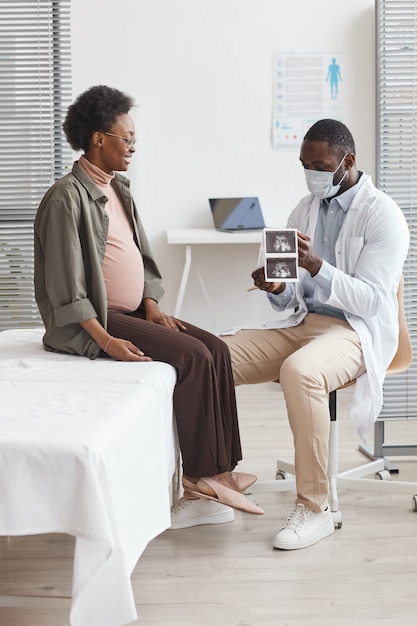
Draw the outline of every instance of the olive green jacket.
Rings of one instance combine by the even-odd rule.
[[[75,161],[71,172],[55,183],[47,192],[42,200],[37,213],[34,226],[34,270],[35,296],[46,330],[43,340],[46,349],[96,358],[101,350],[79,323],[95,317],[106,329],[107,321],[107,296],[102,267],[108,234],[109,218],[105,209],[107,198]],[[151,298],[158,302],[163,294],[160,272],[153,258],[147,238],[130,192],[130,180],[117,173],[112,183],[122,202],[134,233],[134,238],[143,258],[145,279],[143,298]]]

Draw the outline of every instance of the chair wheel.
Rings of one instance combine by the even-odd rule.
[[[342,515],[340,511],[339,510],[337,511],[332,511],[332,518],[334,525],[335,529],[339,529],[342,528]]]
[[[391,477],[390,472],[384,469],[380,471],[375,474],[375,479],[384,480],[391,480]]]
[[[287,478],[287,473],[283,470],[278,469],[276,472],[276,477],[275,475],[276,480],[283,480]]]
[[[412,507],[413,511],[417,512],[417,495],[414,495],[412,499]]]

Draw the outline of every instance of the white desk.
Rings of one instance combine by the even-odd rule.
[[[258,231],[232,232],[222,232],[218,231],[213,228],[207,228],[203,229],[171,229],[167,231],[167,240],[168,244],[178,244],[185,245],[185,258],[179,290],[174,311],[174,316],[179,317],[189,276],[192,260],[192,246],[197,245],[240,244],[255,244],[260,245],[262,237],[262,230]],[[202,276],[196,264],[194,263],[195,269],[212,318],[215,324],[215,318]]]

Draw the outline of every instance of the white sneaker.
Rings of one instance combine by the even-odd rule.
[[[285,523],[281,530],[278,532],[273,541],[273,547],[279,549],[288,550],[305,548],[310,546],[333,533],[335,529],[330,509],[327,507],[325,511],[318,513],[307,508],[302,504],[297,504],[294,510]]]
[[[186,528],[199,525],[212,524],[218,524],[230,522],[234,520],[234,510],[230,507],[214,501],[199,499],[191,499],[181,498],[171,509],[171,529],[177,529]]]

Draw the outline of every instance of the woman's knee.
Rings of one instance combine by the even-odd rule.
[[[191,335],[197,350],[201,353],[201,357],[213,362],[225,361],[230,363],[231,357],[229,347],[217,336],[202,330],[198,328],[199,332],[196,336]]]

